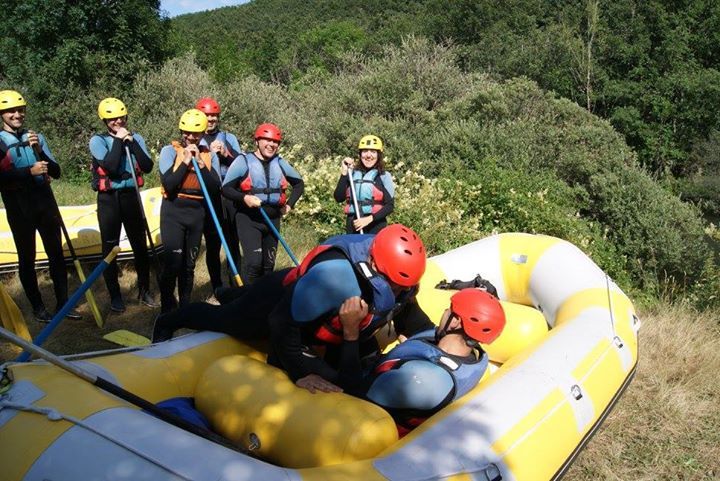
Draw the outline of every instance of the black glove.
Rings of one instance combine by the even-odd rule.
[[[483,278],[478,274],[475,278],[469,281],[453,280],[448,282],[444,279],[437,284],[434,288],[440,289],[455,290],[459,290],[467,288],[478,288],[487,292],[497,298],[498,297],[497,290],[491,282]]]

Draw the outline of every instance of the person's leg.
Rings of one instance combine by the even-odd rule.
[[[149,258],[145,225],[142,216],[136,192],[132,190],[121,191],[119,196],[120,216],[133,251],[135,268],[137,275],[137,285],[139,293],[139,299],[147,305],[150,300],[146,295],[150,290],[150,277]]]
[[[211,282],[213,291],[219,287],[222,287],[222,272],[220,259],[221,241],[215,224],[209,211],[206,211],[205,216],[203,230],[203,236],[205,240],[206,260],[206,265]],[[215,206],[215,212],[219,220],[222,219],[222,211],[220,207],[220,202],[214,202]]]
[[[161,210],[161,216],[160,225],[164,249],[164,258],[163,267],[160,280],[161,308],[161,312],[169,312],[177,307],[177,303],[174,292],[178,276],[183,264],[183,252],[185,241],[184,230],[179,220],[182,216],[182,212],[170,201],[163,199]]]
[[[64,255],[62,247],[62,239],[61,228],[59,223],[57,206],[52,207],[47,205],[42,207],[42,211],[38,218],[38,223],[37,228],[42,240],[45,251],[48,257],[50,274],[53,284],[56,300],[56,311],[65,305],[68,299],[68,281]],[[67,315],[72,318],[78,318],[79,314],[73,310]]]
[[[119,238],[121,230],[121,221],[117,196],[115,192],[98,192],[97,199],[97,216],[101,239],[101,250],[103,258],[107,256],[113,248],[119,244]],[[102,273],[113,305],[113,310],[124,310],[124,304],[121,309],[122,299],[120,286],[118,280],[118,270],[117,261],[113,260]]]
[[[266,275],[274,270],[276,259],[278,243],[278,239],[274,235],[267,226],[265,226],[266,230],[262,233],[262,275]],[[280,232],[280,218],[275,219],[270,219],[276,229]]]
[[[4,195],[3,199],[9,224],[17,252],[19,277],[26,296],[32,307],[34,312],[39,313],[45,309],[39,289],[35,269],[36,246],[35,237],[36,230],[34,221],[20,205],[20,200],[16,196]]]
[[[243,254],[241,276],[245,284],[251,284],[262,276],[262,235],[261,231],[262,225],[252,220],[244,213],[238,212],[236,216],[236,223],[238,236]]]
[[[181,307],[190,303],[192,291],[194,284],[194,272],[197,259],[199,253],[203,230],[205,210],[201,203],[195,201],[195,205],[185,207],[183,215],[185,245],[183,263],[183,269],[181,272],[178,287],[179,303]]]

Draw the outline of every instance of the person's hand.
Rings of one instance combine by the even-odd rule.
[[[343,340],[354,341],[359,338],[360,324],[363,319],[368,315],[368,305],[360,296],[355,296],[345,300],[340,308],[338,316],[343,329]]]
[[[310,393],[323,392],[342,392],[342,389],[336,385],[324,379],[320,376],[316,374],[310,374],[297,380],[295,384],[301,388],[307,389]]]
[[[356,231],[358,231],[358,232],[363,229],[373,221],[373,217],[374,216],[370,215],[368,216],[362,217],[353,221],[353,225]]]
[[[215,153],[218,154],[225,156],[225,151],[223,142],[222,142],[218,140],[214,140],[210,145],[210,150]]]
[[[258,208],[260,207],[262,203],[260,199],[256,196],[252,195],[246,195],[243,199],[247,207],[252,208]]]
[[[114,134],[114,136],[124,142],[129,142],[133,141],[133,138],[130,132],[124,127],[120,127]]]
[[[28,130],[28,140],[29,146],[36,152],[40,152],[39,138],[36,132],[32,130]]]
[[[288,204],[286,204],[281,207],[281,214],[284,216],[288,214],[292,209],[292,207]]]
[[[30,171],[31,175],[35,176],[38,175],[42,175],[47,174],[48,170],[48,162],[44,161],[38,161],[31,166]]]
[[[193,157],[198,158],[199,152],[197,146],[194,144],[190,144],[184,148],[183,155],[183,163],[189,165]]]
[[[342,161],[341,166],[341,175],[345,177],[348,173],[349,168],[352,168],[354,161],[353,159],[349,157],[345,157]]]

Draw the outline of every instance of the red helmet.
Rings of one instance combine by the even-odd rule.
[[[256,140],[263,138],[264,139],[274,140],[278,142],[282,142],[282,134],[278,126],[274,124],[270,123],[265,123],[258,125],[255,131],[254,138]]]
[[[505,313],[498,299],[485,291],[473,288],[467,288],[459,291],[451,297],[451,311],[461,319],[463,329],[467,336],[484,344],[490,344],[499,336],[504,328],[506,321]]]
[[[221,110],[220,106],[216,100],[210,97],[203,97],[197,101],[195,108],[205,113],[206,115],[211,114],[220,114]]]
[[[404,287],[411,287],[418,284],[425,270],[426,262],[426,252],[423,242],[413,230],[401,224],[393,224],[382,229],[376,235],[370,248],[370,253],[375,263],[377,270],[394,283]]]

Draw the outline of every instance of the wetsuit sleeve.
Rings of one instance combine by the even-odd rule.
[[[220,166],[218,156],[212,153],[211,158],[211,169],[201,169],[201,174],[206,187],[211,195],[216,194],[219,190],[221,185],[220,176]]]
[[[143,137],[138,134],[133,134],[135,141],[130,143],[129,147],[131,152],[134,156],[138,166],[145,173],[149,173],[153,167],[153,162],[149,154]]]
[[[375,182],[376,187],[383,192],[383,205],[376,213],[372,214],[373,222],[376,222],[385,218],[393,212],[394,208],[394,184],[389,173],[385,172],[380,176],[376,177]]]
[[[229,168],[225,176],[222,186],[222,195],[231,200],[238,202],[243,202],[245,195],[238,187],[239,182],[244,178],[248,171],[247,160],[243,154],[237,156]]]
[[[279,160],[280,166],[286,178],[292,187],[292,191],[287,201],[288,204],[293,208],[303,193],[304,191],[304,182],[301,176],[288,162],[281,158]]]
[[[41,149],[39,159],[48,162],[48,175],[53,178],[56,179],[60,178],[61,172],[60,166],[55,159],[46,141],[44,136],[42,134],[38,134],[38,139]]]
[[[339,178],[333,194],[333,196],[336,202],[342,203],[346,201],[346,194],[349,187],[348,175],[341,175]]]
[[[223,165],[229,167],[233,162],[236,157],[242,153],[242,150],[240,146],[236,136],[230,133],[224,132],[224,142],[225,148],[229,151],[230,155],[228,156],[218,155],[219,162]]]
[[[113,176],[118,176],[125,170],[121,166],[121,161],[123,158],[123,144],[119,139],[112,137],[112,143],[110,149],[108,150],[106,142],[100,135],[96,135],[91,138],[89,146],[92,155],[95,161],[106,171]]]
[[[166,146],[161,150],[159,165],[161,182],[166,192],[170,194],[174,194],[178,191],[184,177],[188,170],[188,166],[181,162],[177,170],[173,170],[176,153],[175,149],[171,146]]]
[[[430,329],[434,329],[435,325],[426,313],[422,309],[414,296],[400,311],[393,320],[396,332],[405,336],[410,337],[420,332]]]

